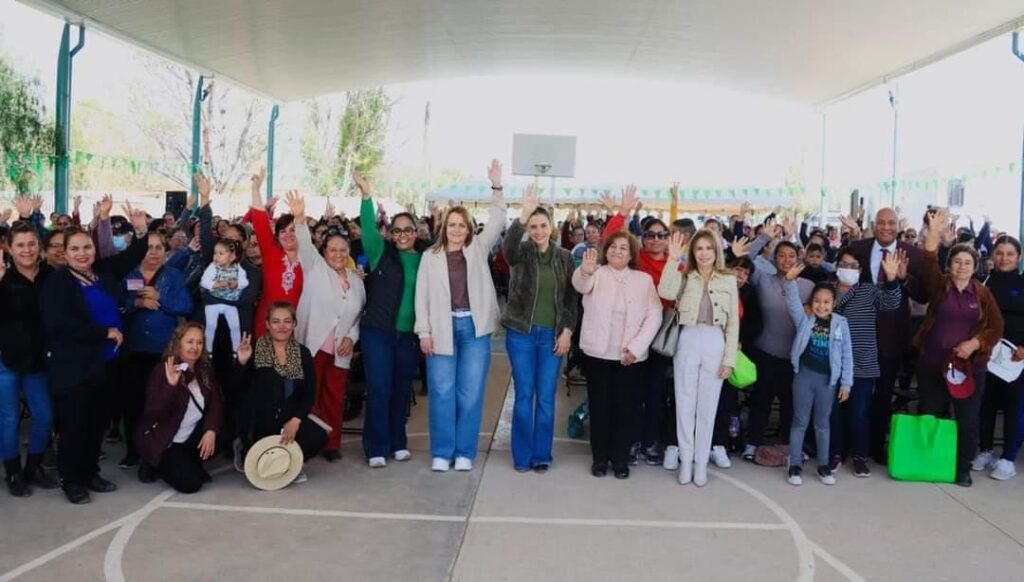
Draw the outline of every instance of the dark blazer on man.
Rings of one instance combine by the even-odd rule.
[[[928,296],[922,284],[923,270],[923,261],[928,260],[928,256],[920,249],[904,242],[897,241],[897,249],[906,252],[908,260],[907,280],[903,282],[905,291],[900,308],[894,311],[879,311],[877,318],[877,331],[880,358],[895,358],[901,356],[908,347],[910,340],[910,311],[908,296],[921,303],[928,302]],[[849,244],[861,266],[861,282],[873,283],[874,279],[871,270],[871,255],[875,241],[873,237],[854,241]]]

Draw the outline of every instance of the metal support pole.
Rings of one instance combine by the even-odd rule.
[[[55,113],[55,170],[54,211],[66,214],[69,188],[68,169],[71,132],[71,94],[73,58],[85,45],[85,26],[78,23],[79,35],[78,41],[74,48],[70,48],[70,22],[65,22],[62,34],[58,58]]]
[[[201,105],[207,93],[204,89],[205,78],[201,73],[197,81],[193,105],[192,144],[190,174],[191,194],[195,197],[198,193],[198,186],[195,180],[195,174],[201,171],[201,164],[200,147],[202,122],[201,117]]]
[[[279,116],[279,105],[274,105],[271,112],[268,130],[268,142],[266,172],[266,200],[269,202],[273,195],[273,180],[274,166],[276,122]]]
[[[891,195],[890,207],[896,208],[897,177],[898,155],[899,102],[898,97],[898,84],[895,89],[888,92],[889,102],[893,112],[893,131],[892,158]]]
[[[820,181],[820,209],[818,227],[825,230],[827,224],[827,202],[826,179],[826,129],[827,115],[824,108],[821,113],[821,158]]]
[[[1019,214],[1019,236],[1018,240],[1024,240],[1024,134],[1022,134],[1022,151],[1019,165],[1021,166],[1021,189],[1020,196],[1021,204]],[[1015,31],[1012,35],[1012,52],[1018,59],[1024,62],[1024,51],[1022,51],[1019,36],[1019,31]]]

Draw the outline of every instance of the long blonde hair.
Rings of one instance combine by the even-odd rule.
[[[705,228],[696,232],[689,242],[688,255],[688,265],[691,270],[696,270],[697,264],[695,253],[695,249],[698,242],[703,239],[709,239],[716,255],[714,266],[715,271],[721,274],[731,274],[731,271],[727,270],[725,265],[724,252],[718,236],[713,232]]]
[[[438,234],[437,240],[431,248],[433,252],[438,253],[444,251],[447,247],[448,242],[447,231],[447,223],[450,216],[454,213],[459,215],[463,218],[468,230],[464,246],[468,246],[472,241],[475,232],[476,224],[473,218],[467,209],[463,206],[455,206],[447,210],[444,214],[441,223],[437,226]]]

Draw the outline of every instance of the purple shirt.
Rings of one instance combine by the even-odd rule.
[[[953,348],[962,342],[970,339],[972,330],[977,325],[980,315],[980,306],[974,290],[974,285],[972,281],[961,293],[951,282],[937,309],[935,322],[925,342],[922,358],[929,366],[943,368],[952,354]],[[979,366],[975,365],[976,369],[985,370],[985,365]]]

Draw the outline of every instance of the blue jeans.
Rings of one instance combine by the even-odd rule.
[[[830,440],[831,454],[834,457],[838,456],[844,459],[849,455],[858,458],[867,458],[869,454],[869,414],[871,399],[875,384],[875,378],[861,378],[855,377],[851,391],[850,397],[847,402],[841,403],[836,398],[831,415],[831,436]]]
[[[412,333],[381,329],[363,326],[360,331],[360,340],[363,354],[366,379],[366,409],[363,434],[363,448],[367,458],[384,457],[398,450],[407,449],[406,423],[411,397],[412,383],[417,371],[418,359],[418,341]]]
[[[452,317],[454,355],[434,355],[427,358],[429,397],[429,418],[431,455],[435,458],[451,459],[455,457],[464,457],[473,460],[477,454],[483,399],[491,356],[490,333],[477,338],[472,317]]]
[[[49,440],[53,424],[53,409],[48,390],[47,377],[45,372],[26,374],[16,372],[9,369],[0,362],[0,455],[4,461],[20,458],[18,436],[21,414],[19,394],[23,394],[28,405],[32,422],[30,431],[28,453],[33,454],[42,454]]]
[[[562,358],[554,354],[555,332],[552,328],[532,326],[529,334],[523,334],[507,327],[506,347],[510,360],[514,385],[515,397],[511,434],[511,443],[514,465],[516,469],[529,469],[539,464],[550,464],[554,429],[554,415],[555,397]]]

